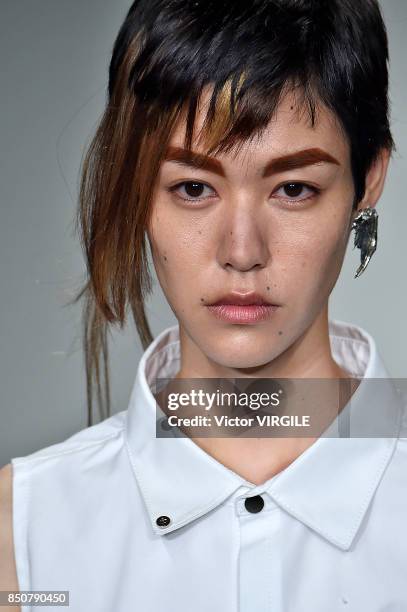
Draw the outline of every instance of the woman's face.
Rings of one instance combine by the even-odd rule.
[[[148,232],[156,273],[163,291],[180,324],[180,331],[205,358],[227,368],[251,368],[269,363],[291,346],[323,311],[340,272],[350,232],[354,188],[351,174],[349,145],[328,110],[320,109],[315,127],[311,128],[307,114],[298,115],[293,94],[287,94],[281,103],[275,117],[261,137],[245,144],[237,155],[232,152],[217,156],[216,161],[201,169],[170,159],[162,164],[154,198],[151,220]],[[216,318],[207,306],[231,291],[242,293],[254,291],[278,307],[270,318],[252,324],[233,323]],[[169,146],[183,148],[184,125],[180,123],[173,135]],[[307,164],[289,162],[271,165],[271,161],[312,149],[300,155]],[[204,119],[208,98],[203,98],[197,122],[198,133]],[[194,140],[192,148],[197,154],[203,151]]]

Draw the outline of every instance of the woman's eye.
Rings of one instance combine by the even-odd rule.
[[[320,193],[320,189],[303,183],[297,183],[293,182],[291,183],[287,183],[281,186],[275,193],[283,191],[284,193],[280,196],[276,196],[279,198],[285,199],[289,201],[302,201],[307,200],[313,197],[317,194]],[[309,190],[307,195],[307,191],[304,192],[304,190]],[[301,194],[306,197],[298,197],[302,195]]]
[[[215,194],[214,190],[204,183],[195,181],[184,181],[173,186],[169,188],[169,191],[176,194],[179,197],[184,200],[193,201],[199,201],[205,199],[209,196]]]
[[[183,181],[169,188],[168,191],[176,194],[181,200],[198,202],[213,196],[216,192],[206,184],[198,181]],[[279,187],[274,193],[274,198],[281,199],[291,202],[301,202],[312,198],[320,192],[320,189],[303,183],[295,182],[287,183]]]

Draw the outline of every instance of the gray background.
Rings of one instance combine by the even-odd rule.
[[[1,212],[0,235],[1,312],[0,323],[1,350],[0,357],[0,466],[17,457],[62,440],[86,426],[85,374],[81,343],[80,306],[64,307],[82,282],[85,269],[79,243],[73,229],[81,157],[103,109],[109,59],[114,39],[131,2],[127,0],[104,1],[100,0],[2,0],[0,11],[0,37],[2,73],[0,163],[1,172],[0,191]],[[398,150],[391,163],[384,193],[379,203],[379,247],[367,271],[357,280],[352,279],[359,261],[359,251],[349,248],[341,275],[331,298],[330,317],[361,324],[374,336],[390,373],[397,378],[407,377],[407,298],[406,253],[407,205],[405,195],[407,124],[405,109],[407,99],[406,78],[403,61],[407,55],[407,2],[403,0],[383,0],[382,5],[390,39],[392,126]],[[132,323],[123,332],[114,332],[111,347],[111,376],[113,413],[126,408],[142,348]],[[154,335],[176,321],[156,281],[154,297],[146,306]]]

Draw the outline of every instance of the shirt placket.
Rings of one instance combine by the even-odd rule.
[[[281,557],[279,549],[279,509],[267,493],[254,489],[237,497],[235,501],[235,507],[238,518],[240,533],[239,570],[239,612],[283,612],[282,604]]]

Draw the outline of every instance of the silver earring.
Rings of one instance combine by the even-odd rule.
[[[354,249],[357,246],[361,251],[361,263],[356,273],[354,279],[361,275],[366,268],[377,246],[377,238],[378,214],[375,208],[369,207],[360,210],[360,211],[353,221],[351,230],[355,229]]]

